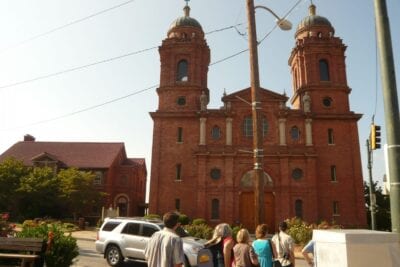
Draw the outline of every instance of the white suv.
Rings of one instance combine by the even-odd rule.
[[[139,217],[137,218],[127,218],[106,218],[97,235],[96,246],[96,250],[103,254],[110,266],[121,266],[125,259],[126,260],[145,261],[144,250],[152,234],[162,229],[165,226],[161,220],[147,219]],[[177,234],[183,239],[183,248],[185,256],[185,267],[193,266],[197,266],[197,253],[203,246],[205,240],[189,236],[182,228],[177,228]]]

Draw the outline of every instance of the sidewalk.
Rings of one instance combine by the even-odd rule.
[[[97,230],[93,230],[87,229],[89,230],[83,230],[75,231],[71,233],[72,237],[73,237],[79,240],[94,241],[96,241],[97,234]]]

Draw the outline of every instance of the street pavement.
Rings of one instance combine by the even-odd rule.
[[[77,239],[79,250],[80,255],[78,257],[77,262],[72,267],[109,267],[104,257],[95,250],[95,243],[97,232],[94,230],[83,230],[81,231],[76,231],[72,233],[72,236]],[[309,267],[305,261],[302,257],[300,253],[296,253],[296,267]],[[124,265],[124,267],[131,267],[135,266],[140,267],[146,267],[146,264],[134,262],[129,262]]]

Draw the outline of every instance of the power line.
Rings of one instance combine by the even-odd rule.
[[[25,80],[1,86],[0,85],[0,90],[6,88],[13,87],[24,84],[56,76],[70,72],[90,67],[100,64],[112,61],[126,57],[138,54],[152,50],[158,48],[158,46],[148,48],[132,52],[122,55],[102,60],[84,65],[71,68],[48,74]],[[217,32],[225,31],[226,30],[231,29],[238,25],[241,25],[242,23],[230,26],[208,32],[205,34],[211,34]]]
[[[249,50],[248,48],[243,50],[242,50],[220,60],[216,61],[212,63],[210,63],[210,66],[220,63],[232,58],[237,56]]]
[[[27,127],[37,125],[54,121],[58,120],[75,115],[81,113],[98,108],[127,98],[141,93],[154,88],[158,87],[158,84],[146,88],[141,90],[136,91],[127,95],[112,99],[108,101],[88,107],[62,115],[48,119],[39,121],[29,124],[22,126],[18,126],[13,128],[3,129],[0,131],[8,131]]]
[[[158,84],[132,93],[121,97],[115,98],[111,100],[92,106],[85,108],[63,115],[49,119],[40,121],[24,126],[17,127],[15,128],[2,130],[2,131],[13,130],[11,129],[21,128],[34,125],[41,124],[57,120],[84,112],[101,107],[108,104],[116,102],[129,97],[146,91],[157,87]],[[78,67],[57,73],[51,74],[52,76],[75,70],[110,61],[124,57],[150,50],[157,48],[156,46],[151,48],[145,49],[120,56],[108,59],[94,63],[79,67]],[[220,63],[237,56],[249,50],[248,48],[247,48],[227,57],[209,64],[212,66]],[[236,25],[226,27],[219,30],[215,30],[205,34],[208,34],[236,27]],[[287,17],[302,0],[299,0],[289,11],[285,16]],[[257,44],[259,44],[278,26],[276,26]],[[38,78],[32,79],[31,81],[45,78],[51,76],[49,75],[45,75],[47,76],[42,76]],[[12,86],[19,84],[29,82],[27,81],[24,82],[16,83]],[[5,87],[0,87],[1,89]]]
[[[75,20],[71,22],[58,27],[52,29],[43,33],[33,36],[14,45],[4,49],[0,53],[1,54],[11,49],[18,47],[31,41],[35,40],[39,38],[55,32],[70,26],[81,22],[102,14],[133,2],[136,0],[130,0],[125,2],[106,9],[80,19]]]
[[[90,67],[103,63],[109,62],[126,57],[134,55],[148,51],[158,48],[157,46],[153,47],[136,51],[132,52],[122,55],[106,59],[88,64],[81,66],[71,68],[41,76],[14,83],[6,85],[0,86],[0,90],[1,89],[12,87],[19,85],[28,83],[56,76],[70,72]]]
[[[217,32],[219,32],[234,28],[235,30],[236,28],[236,27],[245,24],[243,23],[240,23],[230,26],[215,30],[204,33],[207,35],[210,34]]]

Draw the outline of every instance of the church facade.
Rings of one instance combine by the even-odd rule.
[[[349,97],[351,90],[347,83],[345,57],[346,47],[340,38],[334,35],[334,29],[328,19],[317,15],[315,5],[309,7],[309,15],[300,22],[295,33],[296,41],[289,58],[294,93],[291,100],[285,95],[261,88],[258,96],[261,103],[261,129],[264,154],[263,160],[265,216],[264,220],[273,232],[280,220],[297,216],[310,223],[324,220],[348,227],[366,227],[366,217],[357,122],[362,116],[350,110]],[[190,8],[186,5],[184,15],[173,22],[159,49],[161,64],[160,86],[157,90],[159,102],[158,109],[150,114],[154,122],[150,190],[149,213],[161,214],[170,210],[177,210],[193,218],[205,218],[211,225],[220,223],[241,224],[251,230],[254,226],[254,203],[253,154],[247,150],[252,149],[253,137],[250,87],[222,97],[223,109],[209,109],[207,105],[210,94],[207,83],[207,76],[210,59],[210,50],[206,42],[200,23],[189,15]]]

